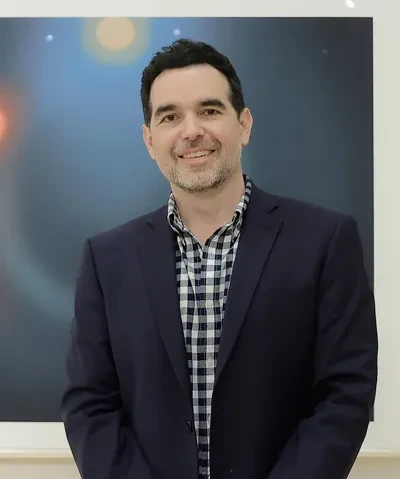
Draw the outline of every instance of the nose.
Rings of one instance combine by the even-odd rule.
[[[193,115],[187,115],[181,124],[181,138],[184,140],[194,140],[200,136],[204,136],[204,129],[202,126],[200,121],[197,116]]]

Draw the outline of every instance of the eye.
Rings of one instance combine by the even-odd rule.
[[[162,122],[169,122],[173,121],[176,117],[176,115],[174,114],[170,114],[166,116],[162,119]]]
[[[219,113],[217,110],[213,109],[209,109],[205,110],[206,115],[209,116],[214,116]]]

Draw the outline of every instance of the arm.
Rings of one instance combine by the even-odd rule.
[[[75,302],[75,316],[71,331],[71,336],[67,359],[67,386],[62,398],[61,412],[68,441],[82,479],[119,479],[150,478],[150,473],[139,450],[135,445],[132,432],[124,421],[117,375],[114,366],[108,333],[103,296],[96,272],[90,244],[88,240],[85,245],[83,259],[77,283]]]
[[[363,265],[362,249],[355,220],[350,219],[336,228],[320,278],[320,283],[314,369],[313,400],[314,407],[312,416],[302,420],[290,438],[268,479],[344,479],[348,476],[364,440],[369,423],[369,415],[374,403],[377,378],[377,337],[374,300]]]

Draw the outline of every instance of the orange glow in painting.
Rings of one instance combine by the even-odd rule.
[[[8,128],[8,124],[6,114],[2,111],[0,109],[0,143],[2,142],[3,138],[4,138]]]
[[[0,83],[0,152],[1,157],[9,147],[17,140],[21,122],[21,104],[22,96],[20,92],[16,92],[10,87]]]

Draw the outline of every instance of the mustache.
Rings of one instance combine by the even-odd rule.
[[[180,156],[189,150],[196,149],[212,150],[216,150],[220,147],[219,146],[216,142],[210,143],[211,142],[206,143],[202,142],[193,142],[189,144],[189,143],[182,145],[180,145],[172,150],[173,155],[178,156]]]

